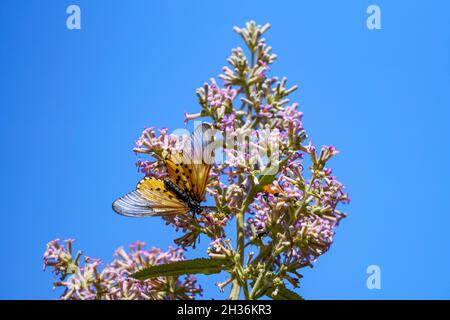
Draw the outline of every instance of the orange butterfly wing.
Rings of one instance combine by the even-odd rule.
[[[181,188],[187,192],[195,200],[200,202],[205,200],[206,187],[208,182],[209,174],[213,164],[214,156],[213,138],[211,132],[211,125],[204,123],[195,129],[186,148],[182,151],[170,153],[165,160],[167,171],[170,179],[176,183]]]
[[[176,194],[166,188],[163,181],[153,178],[145,178],[138,184],[137,189],[116,200],[113,204],[113,210],[118,213],[125,216],[139,217],[150,216],[175,215],[188,213],[189,209],[185,203],[177,198]]]

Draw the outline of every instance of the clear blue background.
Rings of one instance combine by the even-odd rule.
[[[306,298],[360,298],[364,299],[397,298],[450,298],[449,184],[450,28],[450,1],[177,1],[1,1],[0,6],[0,105],[1,181],[0,298],[54,299],[58,292],[52,292],[52,274],[42,272],[42,256],[46,242],[55,238],[77,238],[76,246],[88,255],[110,261],[115,248],[139,239],[164,249],[170,245],[176,233],[159,219],[128,219],[112,213],[111,203],[116,197],[132,189],[140,177],[134,166],[136,158],[131,149],[144,126],[183,127],[183,111],[197,112],[195,89],[220,72],[232,48],[243,43],[231,28],[253,18],[259,23],[271,22],[272,28],[266,37],[280,58],[273,67],[273,74],[286,75],[291,84],[299,83],[300,89],[294,95],[305,115],[304,123],[315,145],[334,144],[342,153],[331,163],[338,177],[345,183],[352,199],[351,205],[345,208],[349,214],[338,230],[333,248],[310,270],[305,270],[300,292]],[[373,3],[380,5],[382,12],[382,30],[372,32],[366,28],[366,7]],[[80,5],[82,13],[82,30],[69,31],[66,27],[66,7],[71,4]],[[366,268],[372,264],[380,265],[382,272],[382,290],[368,290]],[[211,278],[201,278],[205,291],[204,298],[221,297],[213,282],[226,279],[224,274]],[[203,254],[204,244],[198,251],[187,253],[191,257]]]

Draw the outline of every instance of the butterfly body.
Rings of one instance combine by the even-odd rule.
[[[168,190],[169,190],[176,194],[176,195],[181,201],[185,202],[190,211],[197,214],[201,213],[202,209],[198,201],[194,200],[187,192],[182,189],[175,183],[171,180],[167,178],[165,179],[164,180],[164,184]]]

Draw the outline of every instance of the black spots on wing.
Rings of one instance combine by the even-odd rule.
[[[180,171],[179,168],[176,168],[175,172],[177,175]]]
[[[158,187],[157,186],[156,191],[161,191],[161,189],[162,188]]]
[[[188,171],[189,171],[189,174],[192,174],[193,171],[191,167]]]
[[[169,195],[168,198],[172,200],[174,197],[171,195]]]

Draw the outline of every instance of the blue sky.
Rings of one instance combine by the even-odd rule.
[[[0,62],[0,142],[2,149],[0,172],[1,230],[0,298],[55,299],[58,293],[51,291],[52,275],[42,271],[42,256],[46,242],[55,238],[77,238],[76,246],[88,255],[109,261],[115,248],[139,239],[162,248],[170,246],[175,233],[159,219],[128,219],[112,213],[111,203],[116,197],[132,189],[140,177],[134,166],[136,158],[131,149],[144,126],[176,128],[183,126],[183,111],[197,112],[195,89],[219,74],[232,48],[243,44],[231,28],[253,18],[259,23],[271,22],[272,28],[266,37],[279,57],[272,69],[273,74],[287,76],[291,84],[299,84],[300,88],[293,96],[304,113],[304,124],[315,145],[334,144],[342,153],[333,160],[334,173],[344,182],[353,201],[346,209],[349,214],[338,229],[332,249],[319,260],[313,269],[305,270],[300,293],[306,298],[368,299],[419,298],[450,298],[450,242],[447,238],[450,216],[446,201],[450,192],[449,181],[450,57],[450,3],[446,1],[195,1],[62,1],[2,1],[0,12],[1,57]],[[379,4],[382,14],[382,30],[367,30],[365,9],[371,4]],[[81,7],[82,30],[66,29],[66,7],[75,3]],[[373,263],[381,267],[381,290],[368,290],[366,268]],[[226,278],[221,275],[211,278],[201,277],[206,298],[221,297],[212,283]],[[204,242],[198,251],[188,253],[188,257],[203,255]]]

